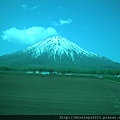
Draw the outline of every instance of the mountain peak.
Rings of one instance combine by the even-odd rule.
[[[61,36],[51,36],[53,37],[49,37],[54,40],[60,40],[64,38]]]

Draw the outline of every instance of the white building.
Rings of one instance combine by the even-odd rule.
[[[70,76],[73,74],[71,73],[65,73],[65,75]]]
[[[39,71],[35,71],[36,74],[39,74]]]
[[[42,71],[41,74],[44,75],[50,75],[50,72],[46,71]]]
[[[28,71],[25,73],[31,74],[34,72],[32,71]]]

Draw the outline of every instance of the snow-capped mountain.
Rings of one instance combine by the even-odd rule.
[[[17,52],[11,54],[5,55],[0,57],[0,66],[13,66],[11,67],[18,66],[27,67],[27,66],[31,67],[44,68],[66,68],[73,69],[71,68],[82,69],[101,69],[103,68],[108,69],[112,68],[110,69],[116,68],[116,67],[118,64],[105,57],[100,56],[91,52],[89,52],[83,49],[76,44],[72,42],[66,38],[59,36],[55,36],[48,38],[45,40],[43,40],[27,48]]]
[[[83,55],[88,57],[99,56],[95,54],[87,51],[81,48],[76,44],[67,39],[60,36],[55,36],[51,38],[49,38],[47,39],[39,42],[30,47],[27,48],[23,50],[23,53],[31,53],[31,56],[34,58],[36,58],[45,53],[48,53],[48,58],[53,57],[56,62],[56,56],[59,56],[60,60],[64,54],[65,55],[71,59],[73,62],[75,58],[75,55]]]

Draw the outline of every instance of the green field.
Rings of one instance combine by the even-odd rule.
[[[0,115],[115,115],[120,114],[120,94],[119,87],[120,89],[120,84],[108,80],[100,79],[93,77],[68,76],[46,75],[31,74],[21,73],[7,73],[3,72],[1,73],[0,74]]]
[[[113,77],[105,77],[105,79],[110,80],[117,82],[120,82],[120,77],[115,77],[111,76]]]

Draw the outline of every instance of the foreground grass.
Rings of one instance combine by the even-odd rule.
[[[105,86],[101,80],[94,77],[90,77],[70,76],[63,76],[45,75],[47,76],[41,75],[32,74],[18,73],[0,73],[0,113],[1,115],[8,114],[6,115],[14,114],[12,115],[20,114],[25,115],[23,114],[32,115],[30,114],[39,115],[73,115],[78,115],[83,114],[87,115],[94,114],[92,115],[99,114],[114,114],[114,110],[111,103],[109,94]]]

